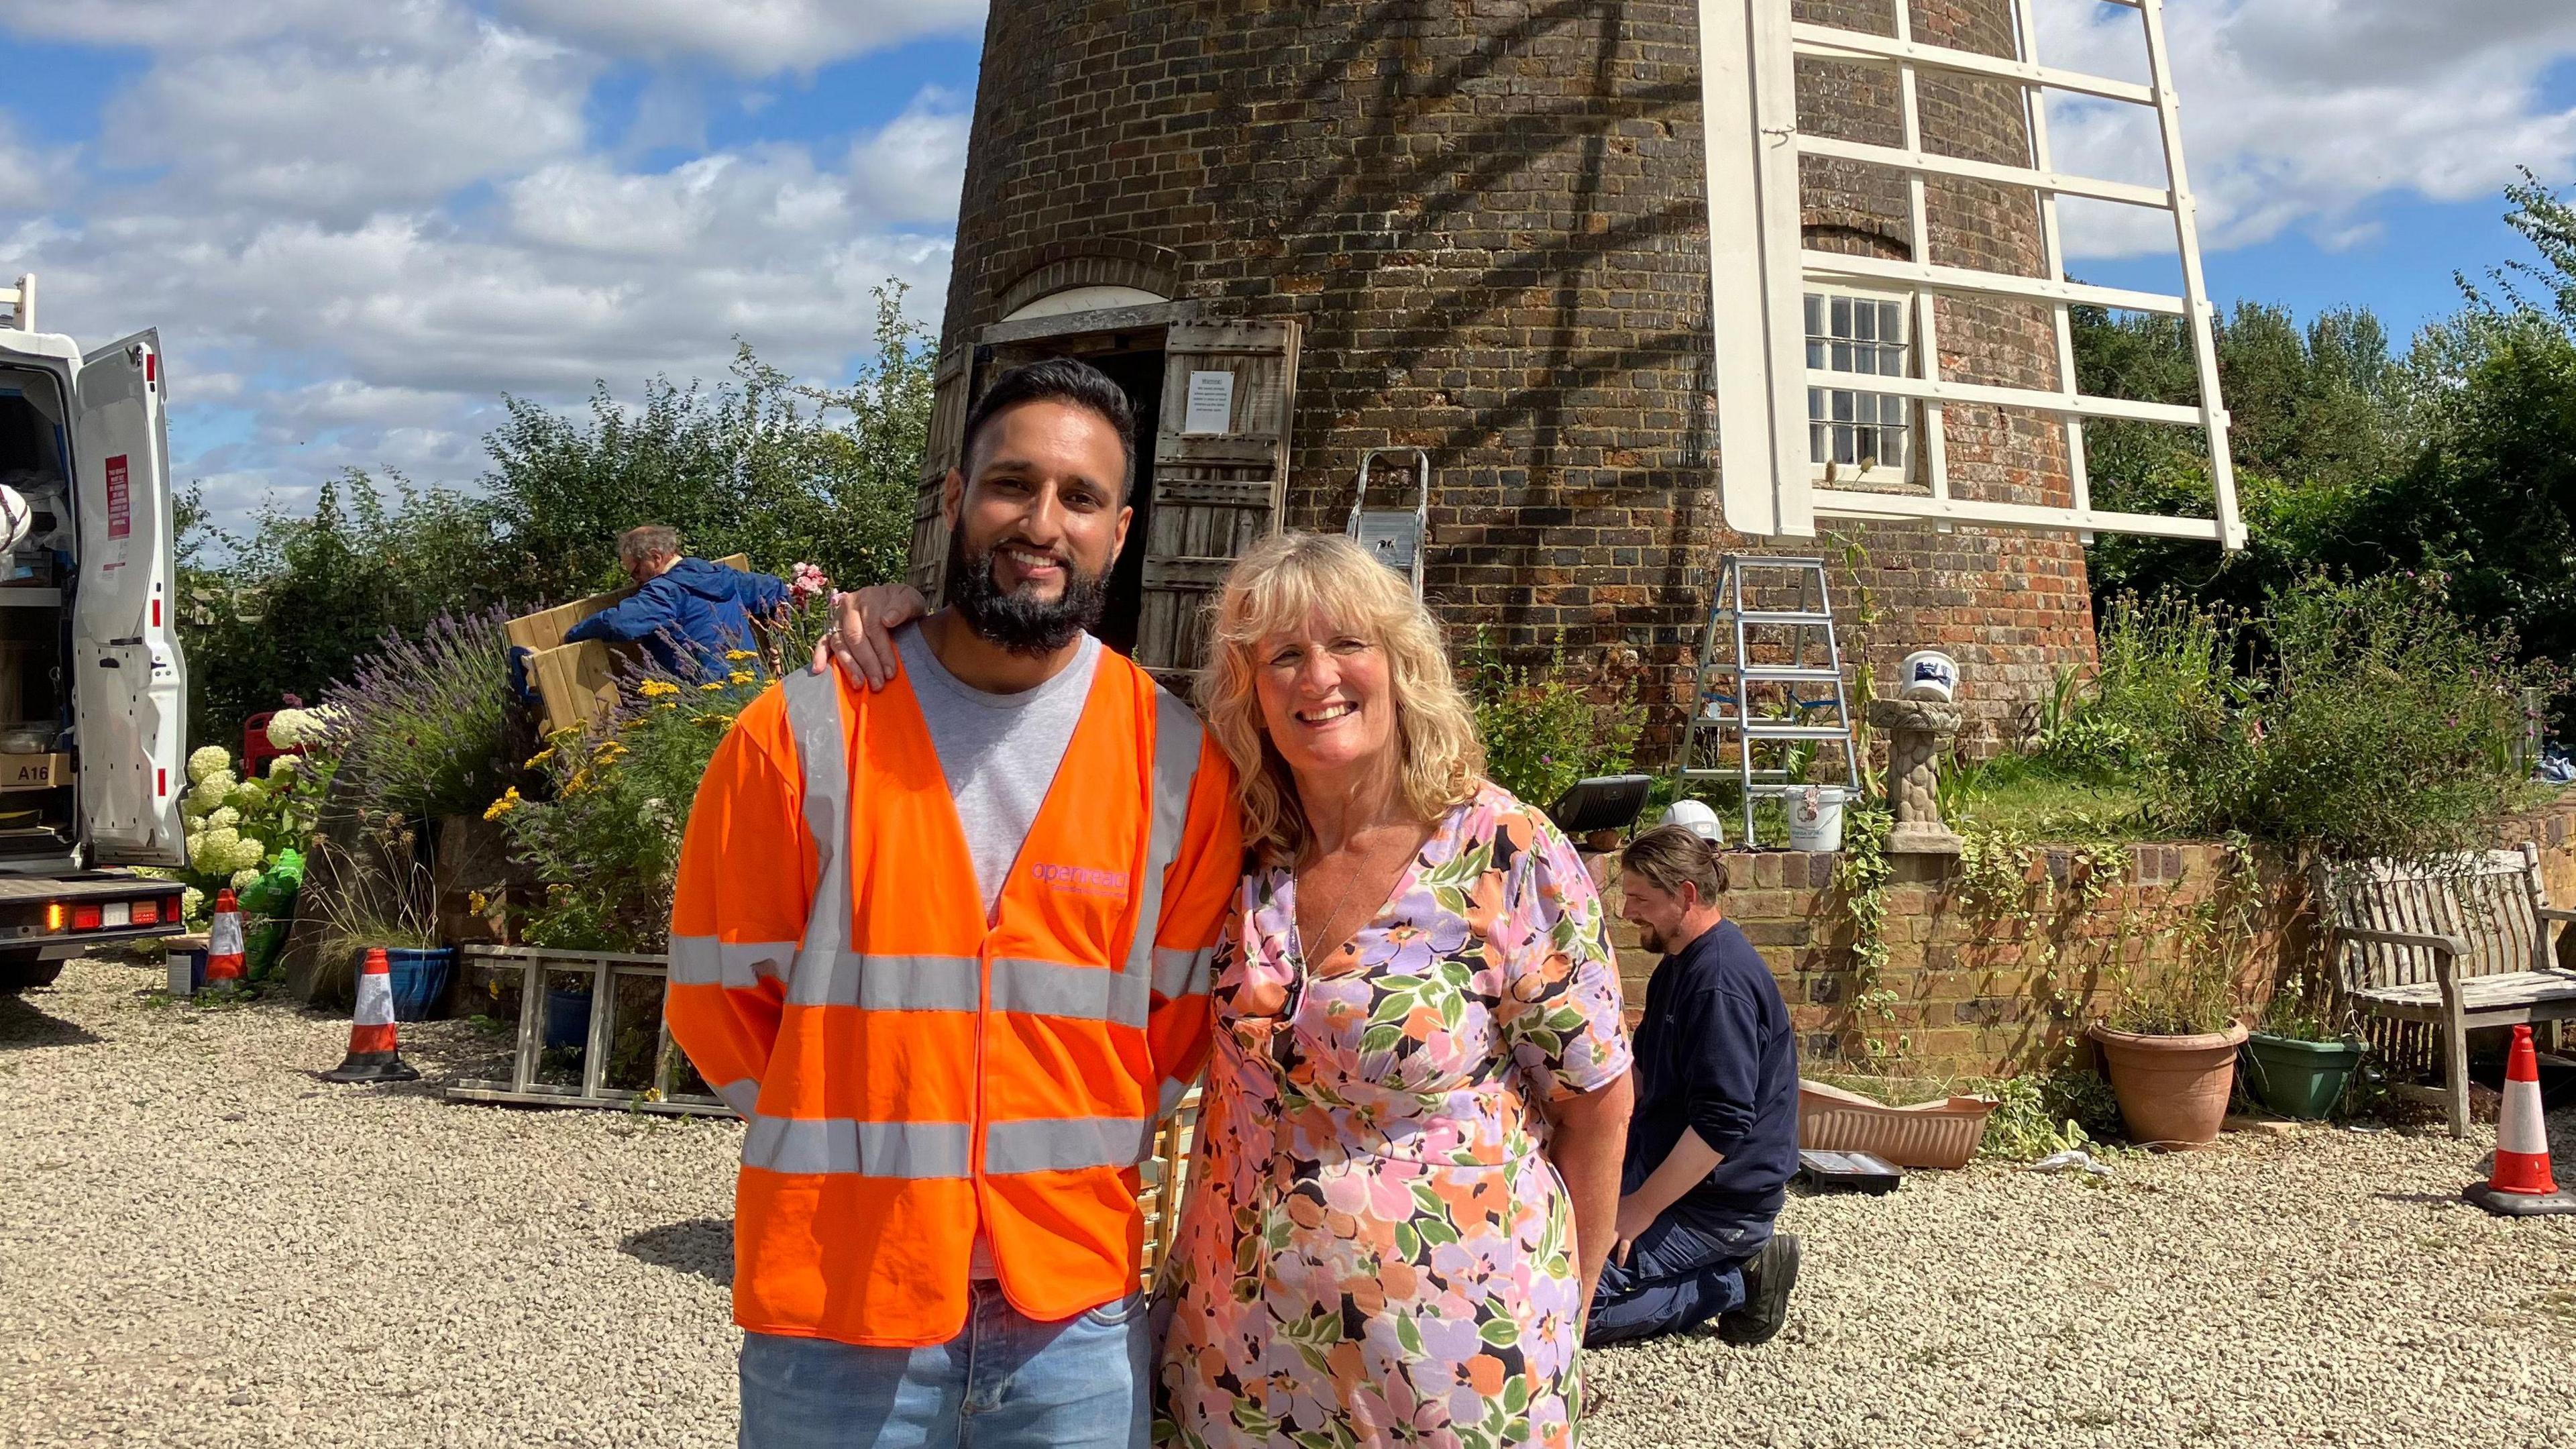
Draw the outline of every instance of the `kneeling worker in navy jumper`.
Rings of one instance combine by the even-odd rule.
[[[1688,1329],[1715,1317],[1720,1339],[1742,1347],[1762,1343],[1780,1330],[1799,1265],[1799,1239],[1773,1231],[1797,1157],[1798,1065],[1788,1012],[1769,970],[1740,929],[1723,918],[1718,899],[1726,867],[1706,842],[1684,827],[1667,824],[1639,835],[1620,855],[1624,912],[1646,948],[1664,954],[1648,984],[1643,1016],[1634,1034],[1636,1105],[1627,1140],[1615,1247],[1592,1302],[1585,1342],[1595,1346]]]

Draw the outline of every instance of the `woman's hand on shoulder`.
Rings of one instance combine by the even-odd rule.
[[[870,691],[881,690],[900,670],[899,652],[892,637],[894,629],[929,612],[924,595],[907,583],[885,583],[835,595],[832,608],[834,624],[816,643],[809,669],[818,675],[836,666],[851,680],[864,683]]]

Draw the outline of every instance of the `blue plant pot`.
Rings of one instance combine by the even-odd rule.
[[[546,1002],[542,1044],[548,1050],[581,1050],[587,1048],[592,996],[587,990],[549,989]]]
[[[395,1019],[404,1023],[428,1020],[446,997],[454,975],[456,956],[454,947],[431,948],[386,948]]]

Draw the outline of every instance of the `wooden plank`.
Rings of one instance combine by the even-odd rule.
[[[2021,61],[1890,38],[1827,25],[1798,22],[1791,25],[1791,35],[1800,55],[1842,62],[1906,63],[1930,68],[2145,105],[2155,104],[2155,91],[2145,85]]]
[[[1956,179],[1971,180],[2163,210],[2171,210],[2174,204],[2171,190],[2074,174],[1976,161],[1799,132],[1795,138],[1798,153]]]
[[[1155,464],[1200,464],[1268,467],[1276,463],[1277,439],[1256,436],[1188,434],[1169,433],[1157,435]]]
[[[1195,316],[1197,303],[1170,301],[1065,313],[990,324],[979,332],[977,341],[986,346],[1001,346],[1097,333],[1159,329]]]

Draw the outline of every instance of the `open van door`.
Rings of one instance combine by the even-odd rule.
[[[93,858],[100,864],[179,866],[186,860],[179,798],[185,787],[185,665],[174,636],[175,521],[169,479],[162,360],[156,331],[147,331],[85,355],[76,380],[72,434],[79,549],[73,623],[75,736],[79,755],[78,794]]]

